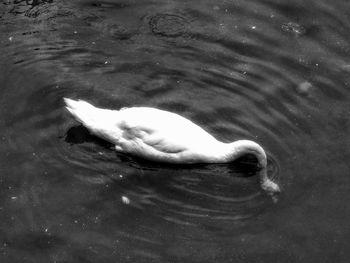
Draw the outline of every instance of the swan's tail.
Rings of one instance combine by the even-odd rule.
[[[66,105],[66,109],[71,113],[76,120],[82,124],[92,133],[98,136],[111,142],[114,142],[113,136],[109,135],[114,132],[115,126],[115,121],[117,121],[117,111],[113,111],[105,109],[98,108],[87,102],[82,100],[78,100],[78,101],[66,98],[63,99]]]
[[[85,101],[81,100],[75,100],[64,98],[64,101],[66,105],[66,109],[72,114],[75,119],[86,127],[91,133],[111,142],[115,141],[114,140],[112,135],[111,137],[111,133],[114,132],[115,126],[115,121],[117,121],[117,112],[119,111],[114,111],[103,109],[98,108]]]
[[[110,110],[98,108],[87,102],[82,100],[75,100],[64,98],[64,101],[66,105],[66,109],[70,112],[77,121],[81,123],[87,128],[94,132],[95,129],[102,129],[111,122]]]
[[[79,100],[78,101],[66,98],[64,98],[64,101],[66,105],[66,109],[71,113],[76,120],[86,126],[88,126],[91,121],[96,118],[97,112],[99,109],[95,107],[89,103],[85,101]]]

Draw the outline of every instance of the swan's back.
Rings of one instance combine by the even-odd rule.
[[[210,140],[215,138],[200,127],[191,121],[175,113],[170,112],[154,108],[144,107],[134,107],[130,108],[124,108],[119,111],[120,119],[122,123],[126,127],[130,129],[137,128],[135,129],[149,130],[160,133],[161,132],[168,136],[176,136],[180,140],[186,140],[186,138],[193,140],[201,139],[202,140]]]

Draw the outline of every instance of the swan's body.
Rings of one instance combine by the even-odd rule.
[[[224,143],[219,141],[200,127],[189,120],[177,114],[153,108],[141,107],[124,108],[120,110],[111,110],[98,108],[82,100],[76,101],[65,98],[66,107],[68,111],[92,133],[114,144],[116,150],[122,152],[130,154],[154,161],[173,163],[225,163],[230,162],[246,154],[252,154],[256,156],[261,167],[259,174],[262,188],[270,192],[279,192],[279,186],[267,178],[266,167],[267,162],[265,152],[262,147],[253,141],[245,140],[241,140],[230,143]]]

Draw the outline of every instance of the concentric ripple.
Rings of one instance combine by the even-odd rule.
[[[179,15],[173,14],[157,14],[153,16],[152,16],[149,21],[150,28],[153,33],[157,35],[169,37],[177,37],[186,33],[189,22],[183,17]]]

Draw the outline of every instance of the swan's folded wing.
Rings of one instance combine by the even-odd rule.
[[[135,125],[129,125],[123,125],[123,143],[125,147],[131,146],[129,147],[148,149],[146,148],[150,147],[157,151],[165,153],[178,153],[186,150],[189,147],[184,142],[179,134],[175,135],[173,132],[168,129],[164,128],[153,129],[149,126]]]
[[[215,140],[213,137],[198,126],[192,122],[176,114],[155,109],[145,108],[130,108],[120,111],[122,121],[119,122],[119,129],[123,130],[122,134],[123,142],[122,148],[127,151],[136,151],[153,150],[165,153],[179,153],[188,150],[198,150],[204,147],[203,142],[210,142]]]
[[[164,153],[179,153],[184,151],[187,150],[189,145],[184,144],[184,142],[177,136],[169,136],[169,134],[166,136],[160,132],[154,132],[143,137],[143,142],[154,149]]]

